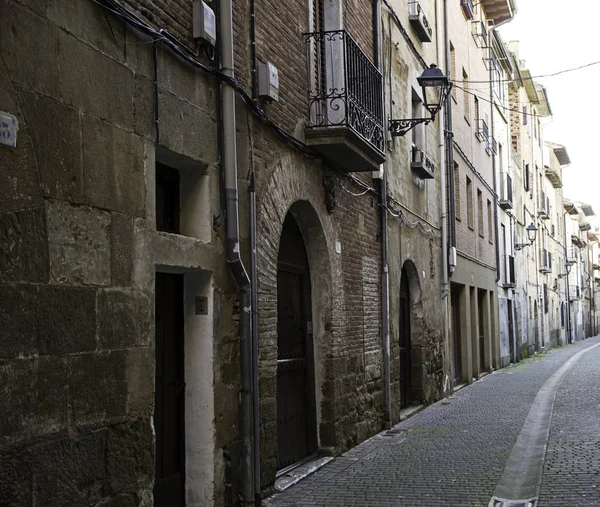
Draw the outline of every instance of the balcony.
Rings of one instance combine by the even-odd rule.
[[[542,191],[540,197],[539,195],[537,213],[540,218],[545,220],[550,218],[550,210],[549,199]]]
[[[417,147],[413,145],[412,152],[411,164],[411,168],[420,178],[425,179],[431,179],[435,178],[435,166],[431,159],[421,150]]]
[[[474,5],[472,0],[461,0],[461,5],[463,12],[465,16],[468,20],[473,20],[474,16]]]
[[[545,249],[544,249],[539,253],[541,253],[540,260],[540,266],[539,271],[542,273],[546,274],[552,272],[552,267],[551,254]]]
[[[499,203],[500,207],[506,210],[514,208],[513,207],[512,180],[508,173],[504,172],[500,174],[500,182],[501,186],[500,191],[500,196]]]
[[[433,33],[433,30],[428,21],[419,2],[415,1],[409,1],[408,5],[409,11],[409,22],[417,34],[421,42],[431,42]]]
[[[478,48],[486,49],[489,47],[488,40],[488,34],[486,26],[484,22],[479,20],[477,21],[472,21],[471,24],[472,35],[475,42]]]
[[[496,25],[497,25],[512,18],[515,12],[514,0],[482,0],[479,2],[482,6],[488,19],[492,19]]]
[[[385,159],[382,82],[382,75],[346,31],[339,30],[305,34],[309,75],[308,92],[308,123],[305,131],[306,143],[345,172],[375,171]]]
[[[488,156],[495,156],[497,153],[497,143],[493,136],[489,136],[486,142],[486,147],[485,149]]]
[[[580,299],[580,287],[576,285],[569,285],[569,299],[570,301],[574,301]]]
[[[574,247],[570,247],[568,248],[567,249],[567,254],[566,259],[567,263],[574,264],[579,261],[579,249]]]
[[[516,286],[514,256],[508,255],[504,255],[504,262],[505,270],[504,268],[503,288],[515,288]]]
[[[489,137],[489,129],[487,124],[484,119],[479,119],[476,123],[476,128],[475,135],[477,139],[481,142],[487,142],[487,141]]]
[[[560,169],[553,168],[552,166],[545,166],[545,175],[551,183],[554,188],[562,188],[562,181],[560,171]]]

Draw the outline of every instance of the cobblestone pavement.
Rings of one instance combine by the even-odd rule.
[[[548,443],[539,506],[600,506],[600,347],[582,357],[579,361],[566,375],[557,393]]]
[[[266,500],[264,504],[272,507],[321,506],[487,506],[534,398],[545,381],[575,353],[600,341],[600,336],[569,346],[552,350],[545,354],[498,371],[463,389],[397,425],[389,432],[383,432],[356,447],[289,489]],[[584,456],[591,456],[581,468],[591,465],[593,454],[588,440],[592,419],[596,418],[595,454],[598,459],[598,407],[600,392],[583,394],[577,380],[570,377],[579,373],[569,372],[557,396],[557,404],[569,405],[569,389],[594,406],[573,408],[582,411],[587,431],[577,426],[577,416],[568,408],[559,410],[561,423],[551,426],[552,458],[548,471],[558,475],[564,460],[568,460],[574,446]],[[556,504],[564,507],[577,504],[563,502],[565,492],[571,491],[566,479],[552,481],[553,486],[543,490],[545,495],[555,496]],[[587,374],[600,366],[600,346],[574,366],[574,370],[588,368]],[[562,426],[580,430],[574,438],[560,439]],[[600,505],[598,494],[593,487],[595,503],[584,503],[587,497],[580,496],[582,505]],[[591,488],[583,474],[579,474],[584,492]],[[580,465],[571,464],[573,473],[581,472]],[[587,471],[592,481],[591,473],[598,471],[598,466]],[[595,381],[591,377],[587,385],[588,391]]]

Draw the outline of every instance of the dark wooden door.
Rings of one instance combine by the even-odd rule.
[[[510,360],[513,362],[517,362],[517,355],[515,352],[515,334],[514,330],[513,309],[513,305],[511,300],[507,300],[508,322],[509,347],[510,355]]]
[[[484,309],[484,291],[479,290],[478,293],[478,302],[479,340],[479,362],[480,372],[485,372],[485,335],[484,318],[485,314]]]
[[[156,507],[177,507],[185,505],[184,484],[184,379],[183,290],[183,275],[156,273],[156,305],[155,309],[156,331],[155,357],[156,361],[155,392],[155,407],[154,422],[156,434],[156,447],[154,501]]]
[[[453,357],[453,361],[454,379],[455,383],[459,383],[462,379],[462,356],[461,341],[460,298],[460,288],[453,285],[451,289],[452,322]]]
[[[403,270],[401,279],[400,296],[400,329],[399,333],[400,359],[400,378],[401,400],[401,408],[405,408],[409,406],[411,401],[411,378],[412,374],[411,333],[410,298],[407,273]]]
[[[310,279],[307,260],[302,236],[294,219],[289,215],[284,224],[279,255],[277,283],[278,289],[277,311],[278,315],[277,402],[277,431],[278,469],[280,470],[299,461],[315,452],[317,448],[313,354],[310,309]]]

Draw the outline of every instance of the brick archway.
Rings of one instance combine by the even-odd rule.
[[[325,194],[323,184],[323,174],[320,168],[308,165],[301,159],[286,157],[275,165],[268,181],[258,189],[257,226],[258,295],[259,305],[259,366],[261,445],[261,479],[263,489],[273,483],[277,469],[277,409],[276,400],[277,378],[277,263],[284,220],[288,213],[292,215],[297,223],[304,241],[310,270],[312,339],[314,346],[314,369],[318,447],[323,448],[336,446],[334,385],[333,366],[334,322],[339,322],[333,302],[339,289],[341,267],[335,253],[336,232],[325,206]]]

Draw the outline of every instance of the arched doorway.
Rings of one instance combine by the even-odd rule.
[[[281,470],[299,461],[315,452],[317,448],[314,355],[312,335],[311,290],[309,263],[303,238],[298,224],[290,212],[284,221],[279,250],[277,272],[277,438],[277,469]]]
[[[399,330],[400,377],[400,402],[401,408],[405,408],[409,406],[411,402],[412,378],[412,340],[411,305],[410,289],[407,270],[404,266],[401,276],[399,318],[400,316]]]

